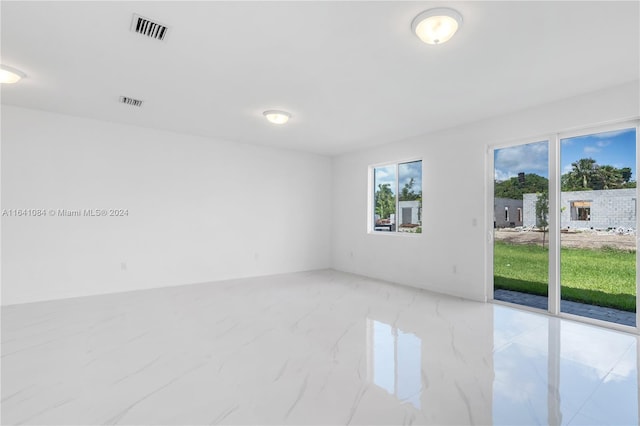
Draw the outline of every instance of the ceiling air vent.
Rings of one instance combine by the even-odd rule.
[[[141,107],[144,101],[124,96],[120,96],[119,101],[124,104],[131,105],[129,106]]]
[[[154,39],[162,41],[165,37],[168,31],[168,27],[164,25],[150,20],[134,13],[130,30],[136,33],[147,36]]]

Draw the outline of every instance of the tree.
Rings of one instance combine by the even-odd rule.
[[[494,196],[497,198],[505,198],[522,200],[524,193],[535,193],[547,190],[548,186],[548,179],[542,176],[533,173],[524,175],[524,183],[520,183],[516,176],[504,181],[495,181],[494,188]]]
[[[561,183],[561,191],[565,192],[568,191],[573,191],[575,190],[575,186],[573,185],[573,181],[572,177],[569,172],[564,174],[562,174],[560,179]]]
[[[581,182],[581,189],[589,189],[592,178],[596,174],[597,166],[596,160],[589,158],[584,158],[572,163],[573,170],[569,172],[571,177],[574,182]]]
[[[409,182],[405,184],[400,193],[399,198],[400,201],[405,201],[412,200],[415,195],[413,189],[412,190],[414,183],[414,178],[411,178]]]
[[[414,178],[410,178],[409,182],[405,184],[400,193],[399,197],[399,201],[406,201],[421,200],[422,192],[416,194],[413,189],[414,183]]]
[[[375,213],[382,219],[388,219],[391,214],[395,214],[395,209],[396,205],[395,200],[395,196],[392,191],[389,184],[379,184],[378,189],[375,194]]]
[[[545,238],[548,225],[548,214],[549,208],[548,193],[549,192],[545,191],[537,194],[536,206],[535,207],[536,223],[538,227],[542,229],[543,235],[542,247],[546,246],[545,245]]]
[[[622,173],[622,170],[609,165],[605,165],[597,167],[596,172],[592,178],[592,188],[596,190],[617,189],[623,187],[624,181]]]
[[[627,188],[636,188],[636,182],[631,180],[632,172],[630,167],[618,168],[608,165],[599,165],[591,158],[584,158],[572,163],[573,168],[570,172],[566,173],[561,176],[561,191],[601,190]]]

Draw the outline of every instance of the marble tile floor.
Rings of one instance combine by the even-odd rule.
[[[638,424],[638,336],[491,303],[468,301],[329,270],[317,271],[12,306],[2,308],[1,392],[2,424],[92,425],[97,424],[311,424],[322,425],[367,424],[514,424],[627,425]]]

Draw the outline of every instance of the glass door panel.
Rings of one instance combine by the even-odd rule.
[[[547,310],[549,257],[548,243],[549,145],[548,140],[503,148],[494,150],[494,256],[493,260],[494,282],[494,299]]]
[[[560,140],[561,189],[560,210],[561,244],[560,259],[561,312],[569,313],[631,326],[636,326],[636,222],[637,207],[636,172],[636,128],[618,130],[578,136]]]

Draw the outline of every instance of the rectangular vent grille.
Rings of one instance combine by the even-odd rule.
[[[128,97],[122,96],[121,96],[119,100],[120,100],[121,103],[126,104],[131,106],[140,107],[142,106],[143,102],[144,101],[136,99]]]
[[[147,36],[154,39],[162,41],[166,36],[168,31],[168,27],[159,23],[155,22],[134,13],[131,28],[131,30],[136,33]]]

